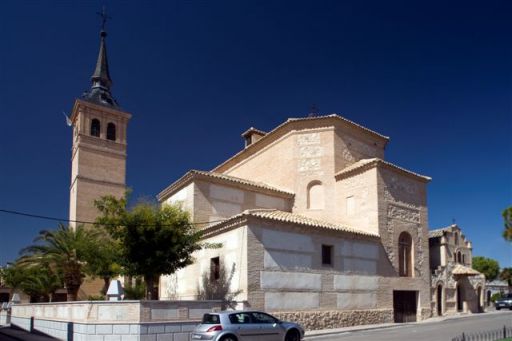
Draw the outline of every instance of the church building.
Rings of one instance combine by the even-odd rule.
[[[190,213],[193,222],[207,222],[203,228],[205,242],[220,243],[222,247],[196,251],[194,264],[160,280],[160,299],[196,299],[199,291],[202,275],[209,274],[211,280],[215,280],[221,267],[234,272],[231,283],[232,291],[241,291],[236,298],[239,308],[261,309],[272,312],[282,318],[299,321],[308,329],[329,328],[359,324],[418,321],[431,316],[431,302],[426,187],[431,179],[385,161],[385,149],[389,138],[336,114],[323,116],[291,118],[269,132],[251,128],[242,134],[245,144],[242,150],[210,171],[191,170],[158,194],[160,204],[179,204]]]
[[[431,283],[432,283],[432,308],[435,316],[449,315],[463,312],[476,313],[483,312],[485,297],[484,293],[485,289],[485,276],[472,268],[472,243],[465,237],[458,225],[454,224],[447,227],[429,231],[430,259],[430,265],[432,273]]]
[[[235,298],[237,307],[266,310],[284,319],[301,322],[307,329],[333,328],[361,324],[420,321],[431,316],[434,310],[440,315],[458,311],[476,312],[481,310],[482,290],[480,274],[471,269],[471,245],[455,225],[429,233],[426,191],[430,178],[385,161],[385,151],[389,138],[336,114],[291,118],[267,133],[251,127],[242,134],[244,144],[239,152],[210,171],[191,170],[162,190],[157,197],[160,204],[177,204],[190,213],[191,221],[203,229],[203,242],[222,246],[198,251],[194,254],[196,262],[172,275],[160,277],[159,299],[189,300],[198,299],[204,275],[211,281],[218,280],[222,271],[229,272],[231,291],[239,293]],[[101,30],[100,48],[90,90],[75,101],[70,120],[73,128],[72,163],[69,216],[72,228],[83,222],[93,222],[99,213],[94,206],[94,201],[104,195],[124,196],[126,189],[127,125],[132,115],[122,109],[112,95],[106,45],[106,32]],[[79,295],[82,300],[99,292],[102,282],[88,279],[82,286]]]

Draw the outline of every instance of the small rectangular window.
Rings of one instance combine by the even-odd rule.
[[[346,212],[349,217],[355,213],[355,200],[353,196],[350,196],[346,198]]]
[[[220,261],[219,257],[213,257],[215,258],[211,258],[210,267],[210,280],[213,281],[219,280],[220,276]]]
[[[323,245],[322,243],[322,265],[332,265],[332,251],[333,247],[330,245]]]

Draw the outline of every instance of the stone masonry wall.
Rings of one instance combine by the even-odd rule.
[[[281,312],[273,313],[273,315],[282,320],[300,323],[306,330],[330,329],[360,325],[371,324],[389,323],[393,322],[393,309],[376,309],[374,310],[359,310],[341,311],[337,310],[325,311],[311,311],[289,312]]]

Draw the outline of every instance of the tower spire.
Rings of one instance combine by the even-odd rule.
[[[83,98],[94,103],[116,108],[119,106],[111,93],[112,80],[110,76],[107,56],[106,39],[107,33],[105,30],[105,23],[110,18],[107,14],[103,6],[102,13],[98,12],[102,19],[102,28],[100,32],[100,45],[99,52],[95,69],[91,78],[92,85],[90,90],[85,92],[82,97]]]

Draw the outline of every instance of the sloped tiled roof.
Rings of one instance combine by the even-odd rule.
[[[267,133],[259,140],[253,143],[230,158],[214,168],[213,171],[225,171],[228,164],[232,164],[235,160],[243,155],[250,155],[266,142],[268,139],[276,136],[279,132],[283,132],[283,134],[289,130],[293,129],[293,125],[298,122],[333,120],[344,123],[350,126],[365,132],[370,135],[379,139],[384,140],[384,145],[389,141],[389,137],[385,136],[365,127],[334,113],[329,115],[297,118],[290,118],[286,121]]]
[[[439,228],[432,230],[429,231],[429,238],[435,238],[442,237],[445,231],[446,232],[451,232],[453,228],[457,228],[460,230],[456,224],[453,224],[446,227],[440,228]]]
[[[246,219],[250,217],[271,221],[294,224],[316,228],[341,231],[366,236],[379,237],[379,234],[362,231],[354,228],[339,224],[335,224],[293,213],[272,209],[253,209],[249,210],[246,210],[219,223],[213,225],[205,229],[205,233],[211,233],[226,226],[228,226]]]
[[[411,176],[418,178],[426,182],[431,180],[431,178],[408,170],[381,159],[379,158],[370,158],[368,159],[362,159],[347,167],[335,174],[335,177],[338,178],[348,176],[353,174],[358,171],[366,168],[367,169],[379,165],[381,165],[400,172],[405,174]]]
[[[465,266],[461,264],[456,264],[453,269],[452,272],[453,275],[461,275],[472,276],[476,276],[483,275],[479,272],[469,267]]]
[[[215,179],[230,183],[238,184],[256,190],[264,190],[289,197],[295,196],[293,192],[277,188],[262,182],[257,182],[244,179],[219,173],[195,170],[191,170],[182,177],[170,185],[156,196],[161,201],[190,181],[195,178],[204,178]]]
[[[441,229],[437,229],[429,231],[429,238],[433,238],[442,237],[444,233],[444,232],[450,230],[447,228],[439,228]]]

